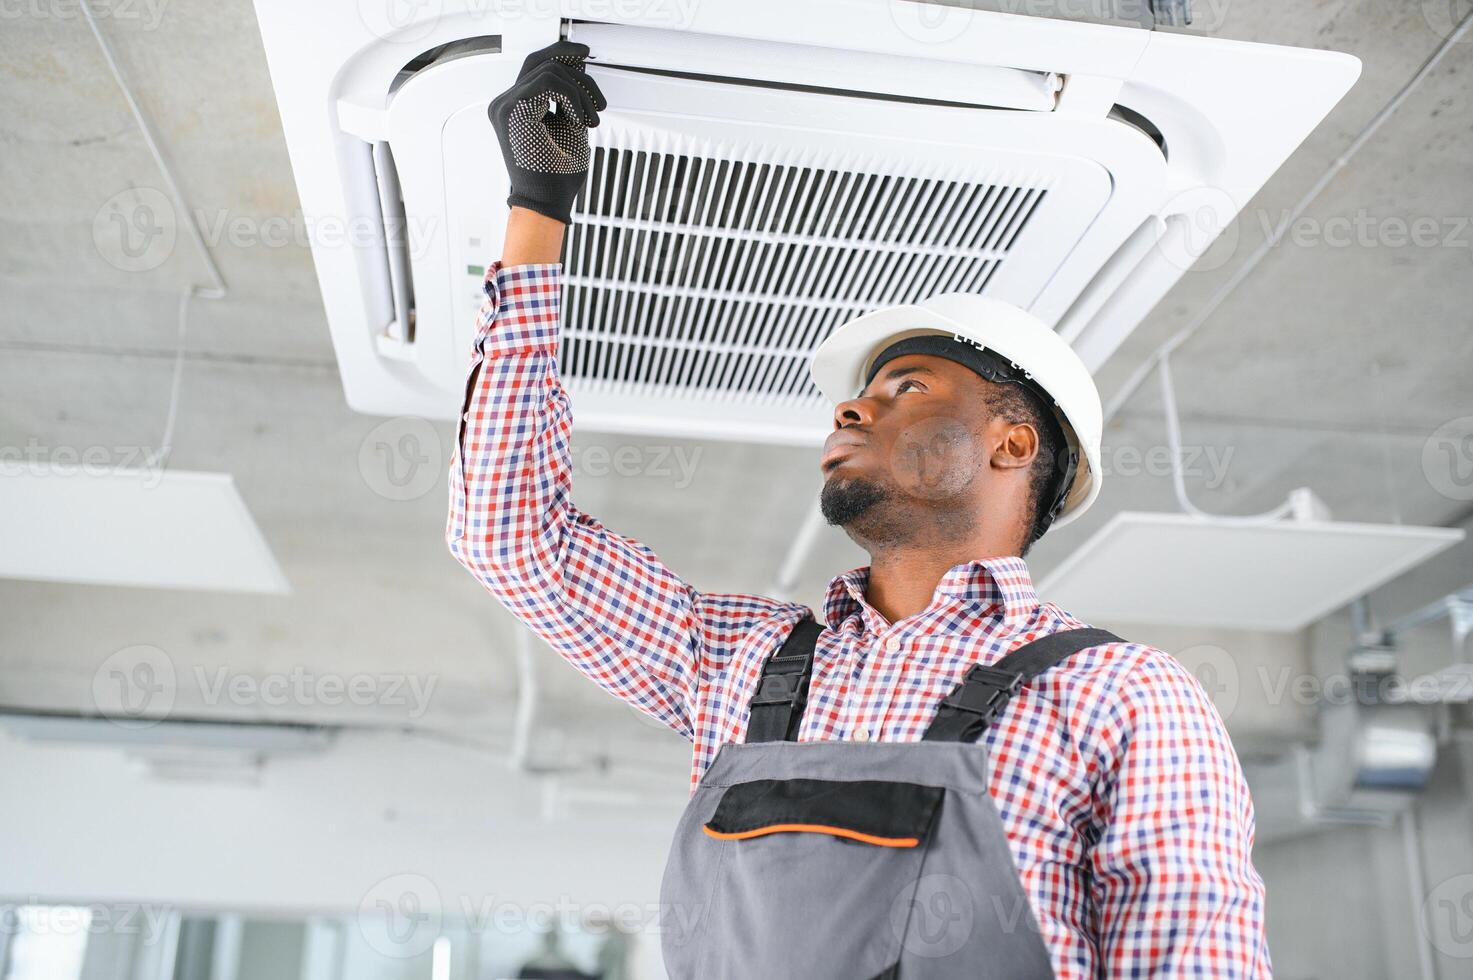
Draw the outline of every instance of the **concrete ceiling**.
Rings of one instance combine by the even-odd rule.
[[[288,599],[0,581],[0,705],[86,711],[98,666],[118,650],[143,643],[164,650],[180,672],[179,712],[400,723],[402,707],[341,710],[318,704],[208,703],[192,679],[211,673],[414,673],[438,682],[428,713],[410,721],[505,740],[516,686],[513,621],[456,566],[442,546],[445,478],[411,501],[388,500],[359,450],[381,422],[345,408],[308,250],[302,243],[263,244],[228,233],[231,220],[299,219],[299,207],[252,7],[246,0],[181,0],[102,22],[206,230],[231,292],[227,301],[193,303],[173,466],[231,473],[295,589]],[[1230,454],[1224,480],[1192,482],[1195,502],[1212,511],[1246,513],[1274,506],[1291,488],[1311,485],[1342,519],[1465,524],[1471,504],[1442,493],[1422,467],[1423,447],[1438,425],[1473,413],[1468,377],[1473,358],[1473,192],[1472,42],[1460,44],[1309,209],[1305,234],[1280,244],[1174,359],[1186,442]],[[157,447],[168,401],[179,291],[205,276],[196,254],[183,240],[159,267],[135,273],[116,268],[94,243],[93,224],[118,192],[163,186],[93,39],[71,4],[7,20],[0,38],[0,283],[0,447]],[[1363,0],[1294,4],[1241,0],[1213,5],[1205,22],[1221,37],[1346,50],[1364,61],[1363,79],[1243,214],[1234,251],[1215,269],[1190,272],[1100,374],[1105,397],[1203,302],[1438,45],[1449,26],[1449,4]],[[812,452],[711,442],[680,444],[696,465],[693,477],[577,475],[578,503],[610,526],[644,541],[702,590],[765,590],[818,488]],[[545,654],[541,724],[580,738],[681,757],[684,751]],[[1039,577],[1119,509],[1176,509],[1164,475],[1115,475],[1089,519],[1044,540],[1032,560]],[[1401,611],[1473,579],[1473,548],[1464,546],[1379,596],[1386,613]],[[1107,452],[1163,445],[1160,403],[1153,382],[1133,396],[1107,432]],[[803,570],[800,597],[816,603],[830,574],[863,563],[863,554],[829,529]],[[1392,223],[1431,217],[1443,231],[1437,246],[1396,245]],[[1337,220],[1370,223],[1369,241],[1339,248],[1318,232]],[[435,467],[442,468],[451,431],[442,425]],[[621,441],[579,434],[579,447]]]

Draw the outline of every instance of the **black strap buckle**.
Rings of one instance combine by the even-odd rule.
[[[747,742],[780,741],[796,741],[805,710],[816,642],[823,629],[811,616],[806,616],[796,624],[781,647],[765,664],[754,695],[750,702]]]
[[[983,665],[975,665],[969,669],[966,679],[970,682],[983,685],[1004,692],[1009,696],[1018,692],[1023,686],[1024,677],[1021,672],[1000,669]]]
[[[941,704],[954,710],[980,716],[989,724],[1016,693],[1021,689],[1024,679],[1021,673],[977,665],[969,670],[963,683],[944,699]]]
[[[767,705],[792,703],[796,701],[804,675],[800,673],[769,673],[762,676],[758,689],[750,704],[755,707]]]
[[[1019,647],[991,666],[974,665],[959,685],[942,701],[935,718],[922,737],[929,741],[973,741],[983,733],[1029,680],[1075,653],[1099,645],[1123,641],[1107,631],[1092,629],[1072,629],[1052,633]]]

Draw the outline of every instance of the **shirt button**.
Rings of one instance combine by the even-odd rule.
[[[853,740],[859,742],[868,742],[870,738],[869,734],[867,730],[862,729],[854,733]]]
[[[899,638],[893,636],[884,641],[884,648],[887,653],[893,654],[898,652],[901,647],[901,642]]]
[[[469,412],[463,412],[461,417],[462,421],[469,422],[470,418]]]

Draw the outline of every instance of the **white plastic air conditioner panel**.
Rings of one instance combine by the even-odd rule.
[[[564,373],[580,427],[809,442],[827,429],[827,411],[805,377],[806,358],[831,329],[864,310],[955,289],[985,292],[1025,306],[1062,306],[1081,286],[1058,271],[1071,256],[1109,256],[1157,205],[1166,189],[1164,160],[1151,140],[1121,122],[1002,110],[968,109],[770,89],[593,67],[611,105],[593,136],[596,165],[577,208],[565,259]],[[454,330],[421,329],[415,345],[416,365],[448,392],[461,386],[471,331],[482,299],[478,269],[497,250],[506,212],[495,141],[481,99],[456,107],[451,92],[479,91],[480,55],[429,68],[406,83],[389,104],[387,133],[405,189],[410,228],[428,232],[412,249],[415,283],[447,283],[445,290],[420,290],[420,324],[454,324]]]
[[[613,100],[607,139],[682,140],[683,152],[736,150],[735,128],[753,126],[784,137],[757,145],[791,167],[794,134],[850,132],[869,148],[825,165],[917,167],[916,153],[946,156],[967,143],[1026,158],[1019,167],[973,163],[976,179],[1013,180],[1028,191],[1047,190],[986,288],[1028,300],[1095,367],[1104,361],[1184,270],[1185,264],[1157,245],[1203,206],[1224,226],[1348,89],[1360,71],[1356,59],[1340,54],[951,7],[940,21],[906,0],[710,0],[628,5],[562,0],[553,8],[459,0],[386,8],[353,0],[254,0],[305,218],[314,227],[380,222],[372,160],[374,143],[390,141],[407,209],[417,324],[412,344],[394,336],[403,319],[399,255],[369,244],[314,241],[313,255],[348,403],[361,412],[449,417],[459,406],[481,267],[500,254],[505,193],[498,152],[483,107],[512,81],[525,55],[556,40],[564,27],[645,68],[713,73],[914,97],[938,78],[944,100],[1012,107],[1012,112],[921,106],[794,92],[766,93],[781,104],[762,115],[749,109],[765,97],[752,88],[736,99],[728,88],[665,88],[594,67]],[[626,377],[624,389],[571,380],[578,422],[644,430],[797,438],[796,406],[728,392],[724,401],[669,383],[656,403]],[[396,88],[396,75],[427,51],[470,38],[500,50],[435,64]],[[1023,251],[1055,219],[1075,237],[1053,248],[1061,260],[1046,281]],[[1171,153],[1164,163],[1151,140],[1107,114],[1118,102],[1160,127]],[[1094,208],[1083,231],[1052,215],[1052,204],[1074,194]],[[782,371],[772,365],[750,372],[760,394],[781,394]],[[1098,167],[1110,184],[1104,202],[1092,205],[1090,167]],[[665,364],[679,364],[680,347],[667,346]]]

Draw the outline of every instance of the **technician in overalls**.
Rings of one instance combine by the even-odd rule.
[[[692,740],[694,793],[676,835],[662,893],[666,966],[674,980],[932,978],[1269,977],[1262,882],[1252,865],[1253,805],[1221,720],[1195,678],[1166,653],[1092,630],[1036,595],[1022,554],[1051,526],[1076,517],[1099,493],[1100,402],[1088,372],[1063,340],[1027,312],[975,296],[953,295],[864,315],[835,331],[811,360],[814,384],[835,402],[834,427],[821,458],[823,514],[869,552],[871,564],[834,578],[819,618],[802,605],[753,596],[703,593],[680,579],[647,548],[608,529],[572,504],[569,465],[571,406],[557,375],[561,238],[589,164],[587,132],[606,103],[582,67],[587,48],[565,42],[528,57],[519,82],[490,106],[514,192],[503,256],[488,272],[451,482],[448,542],[453,553],[502,603],[593,681]]]

